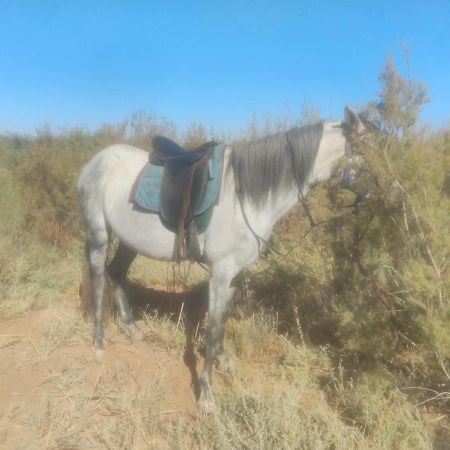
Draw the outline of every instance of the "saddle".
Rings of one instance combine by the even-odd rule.
[[[208,142],[193,150],[186,150],[168,138],[161,136],[155,136],[152,142],[154,148],[149,160],[152,165],[163,166],[163,172],[160,190],[160,217],[168,225],[177,230],[174,251],[175,259],[179,260],[187,257],[186,244],[188,245],[190,257],[196,259],[199,253],[196,227],[193,217],[205,194],[208,179],[209,167],[208,163],[217,144],[213,142]]]

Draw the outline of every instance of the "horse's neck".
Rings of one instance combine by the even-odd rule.
[[[298,189],[295,187],[278,193],[273,197],[268,197],[266,202],[258,207],[252,206],[248,204],[244,207],[247,216],[248,220],[254,231],[266,239],[269,237],[275,224],[295,206],[298,201]]]

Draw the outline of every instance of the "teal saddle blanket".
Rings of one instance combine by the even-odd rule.
[[[208,163],[208,178],[203,197],[197,209],[193,215],[193,219],[196,223],[198,232],[201,233],[205,231],[208,226],[211,219],[214,207],[220,191],[222,176],[225,144],[219,144],[214,147],[213,153]],[[158,166],[148,163],[144,167],[139,176],[135,187],[134,196],[134,203],[141,209],[158,215],[160,211],[160,192],[164,166]],[[169,226],[167,223],[163,222],[164,225],[172,231],[177,231]]]

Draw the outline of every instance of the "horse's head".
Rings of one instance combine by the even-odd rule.
[[[358,145],[369,145],[369,140],[368,131],[362,120],[352,108],[346,106],[344,111],[345,119],[340,125],[345,141],[345,149],[344,153],[347,159],[347,163],[339,172],[341,179],[341,187],[352,191],[356,196],[355,205],[361,205],[368,193],[367,187],[363,187],[358,179],[358,172],[357,167],[360,165],[361,159],[357,152]]]
[[[318,151],[316,159],[307,186],[309,188],[327,180],[336,173],[336,165],[337,161],[343,161],[338,166],[337,173],[341,180],[341,187],[350,190],[356,194],[356,203],[360,203],[367,194],[367,189],[363,188],[359,182],[357,170],[361,159],[357,152],[358,146],[363,143],[367,144],[368,140],[368,130],[363,122],[353,109],[345,107],[345,119],[340,122],[334,121],[324,122],[323,135]],[[345,155],[345,161],[341,160]]]

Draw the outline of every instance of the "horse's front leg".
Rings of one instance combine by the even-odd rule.
[[[236,271],[226,267],[221,268],[213,267],[211,272],[209,287],[208,322],[207,331],[206,351],[204,367],[199,382],[199,388],[200,394],[198,402],[201,409],[210,410],[214,407],[211,390],[212,376],[212,366],[216,358],[218,361],[220,370],[226,370],[231,366],[228,357],[224,351],[223,342],[226,322],[228,317],[229,309],[235,288],[230,286],[232,280]]]

